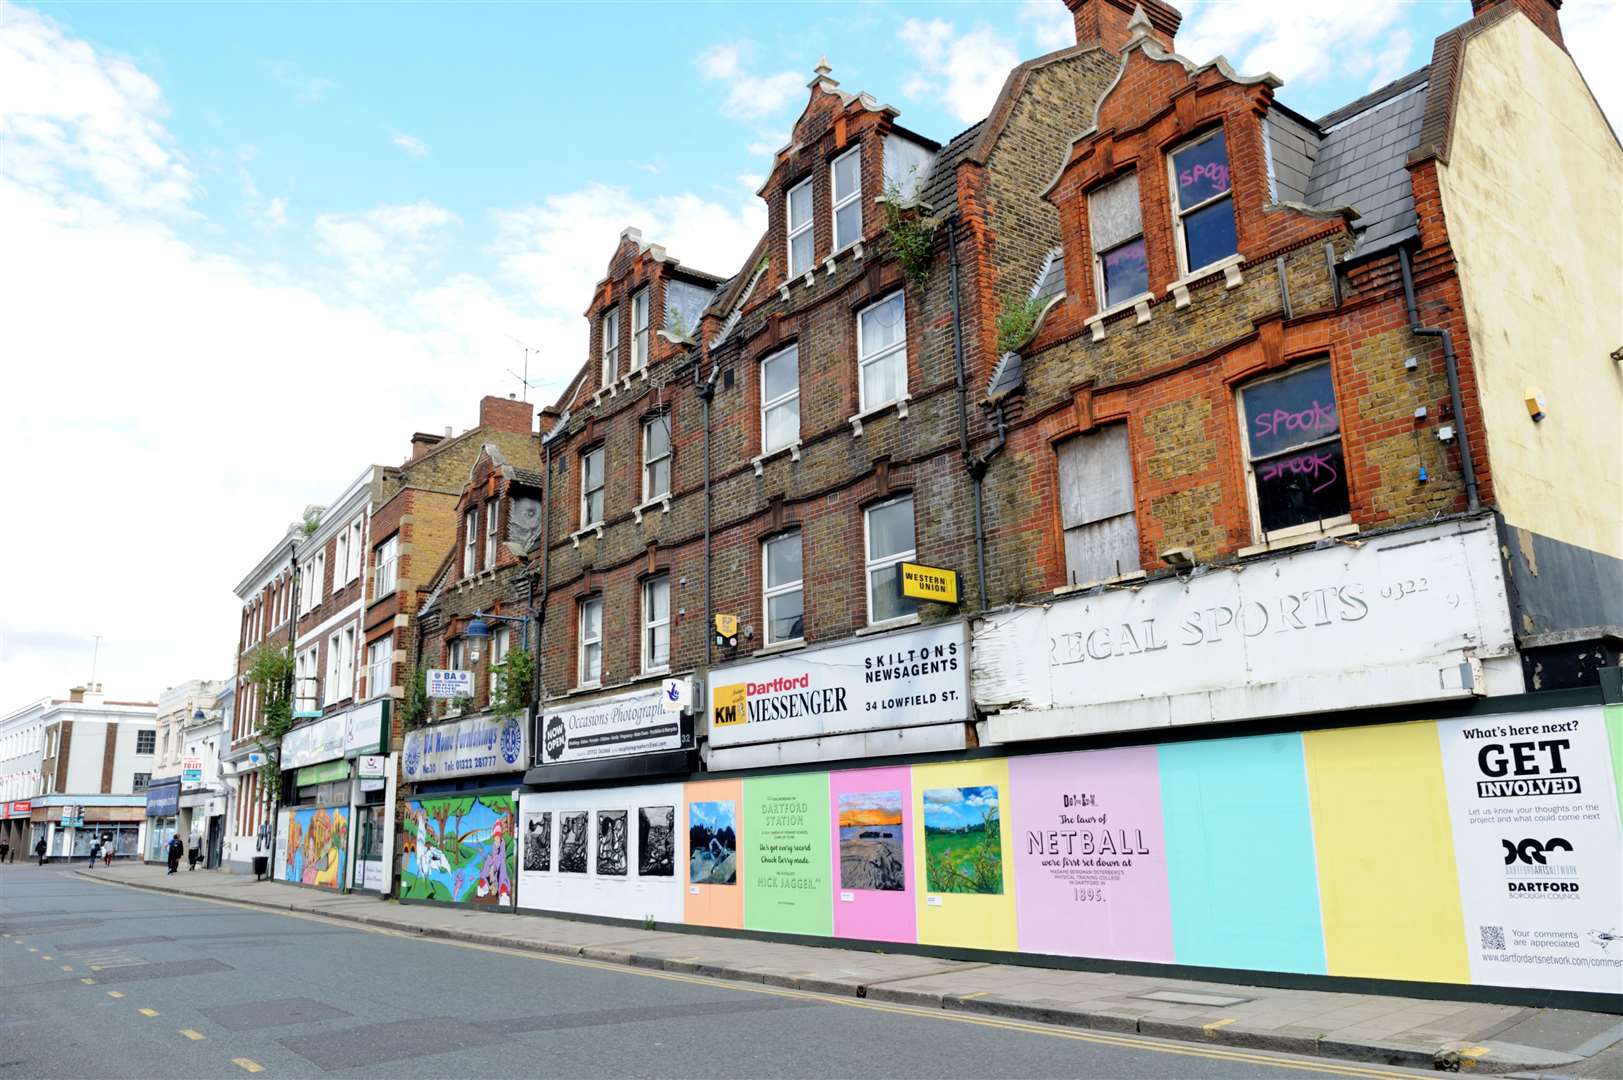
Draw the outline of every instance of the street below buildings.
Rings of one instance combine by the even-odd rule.
[[[1372,1078],[1423,1075],[1411,1070],[1186,1044],[900,1006],[422,938],[305,915],[282,914],[87,880],[68,869],[15,866],[0,869],[0,1029],[5,1035],[0,1072],[6,1078],[266,1075],[484,1076],[532,1073],[554,1076],[918,1076],[1299,1077],[1331,1075]]]

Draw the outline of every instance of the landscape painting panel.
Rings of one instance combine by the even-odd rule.
[[[525,814],[524,850],[523,869],[528,872],[547,872],[551,870],[552,816],[551,811]]]
[[[902,796],[899,790],[845,793],[839,796],[840,887],[846,890],[904,891],[905,879],[902,827]]]
[[[966,786],[924,790],[926,888],[930,893],[1003,894],[999,793],[995,786]]]
[[[627,873],[627,849],[628,845],[627,824],[628,812],[624,810],[600,810],[597,815],[597,838],[596,873],[600,876],[624,877]]]
[[[408,800],[403,842],[405,865],[402,875],[401,898],[511,907],[518,857],[515,829],[516,815],[512,797],[504,795],[470,796]]]
[[[731,885],[736,883],[737,857],[736,802],[728,801],[696,802],[689,804],[690,854],[690,883]]]
[[[583,811],[560,813],[559,826],[559,872],[570,874],[586,874],[588,870],[588,846],[589,814]]]
[[[674,877],[675,838],[674,805],[640,807],[638,826],[638,876]]]

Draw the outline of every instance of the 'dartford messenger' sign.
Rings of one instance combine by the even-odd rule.
[[[1514,642],[1493,525],[1476,520],[1405,531],[1210,571],[1184,579],[1174,578],[987,615],[977,627],[974,690],[995,742],[1193,724],[1460,697],[1477,692],[1471,661],[1509,654]]]
[[[965,624],[953,622],[776,656],[712,671],[710,679],[710,742],[717,747],[961,721],[968,719],[968,649]]]
[[[527,724],[522,715],[503,718],[481,716],[417,729],[406,734],[402,759],[404,780],[413,782],[520,771],[528,765]]]
[[[680,713],[667,710],[662,701],[662,688],[618,696],[545,716],[542,724],[540,765],[549,765],[653,752],[679,750],[683,747]]]

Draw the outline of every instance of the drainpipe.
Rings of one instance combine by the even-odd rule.
[[[1456,425],[1462,472],[1467,492],[1468,512],[1475,513],[1481,508],[1458,376],[1457,360],[1450,330],[1444,327],[1427,327],[1420,324],[1415,294],[1409,250],[1406,245],[1398,248],[1401,275],[1410,331],[1416,336],[1440,338],[1443,346],[1447,381]]]
[[[535,645],[533,656],[534,681],[533,698],[535,711],[532,720],[532,749],[541,746],[539,725],[544,692],[544,667],[541,647],[546,613],[550,595],[550,495],[554,482],[552,462],[552,443],[564,433],[571,418],[571,411],[566,408],[547,433],[542,435],[543,465],[544,474],[541,542],[542,554],[540,600],[537,607],[533,591],[535,577],[531,576],[530,614],[536,624]]]
[[[974,519],[979,597],[982,611],[989,607],[986,588],[986,535],[984,525],[984,478],[992,460],[1004,448],[1006,441],[1006,422],[1003,406],[1001,402],[994,407],[993,417],[997,433],[996,439],[983,455],[976,457],[968,457],[967,464],[973,485]]]
[[[959,218],[955,211],[946,221],[949,264],[949,285],[953,319],[953,343],[956,372],[956,386],[958,398],[960,452],[966,463],[970,458],[968,423],[967,378],[963,339],[962,318],[959,283],[959,266],[956,245],[956,229]]]
[[[714,638],[714,617],[712,605],[712,542],[711,431],[711,408],[715,385],[719,372],[719,364],[713,364],[708,377],[701,377],[702,361],[696,356],[694,366],[695,387],[702,403],[703,443],[703,547],[706,661],[705,665],[707,673],[712,662]]]

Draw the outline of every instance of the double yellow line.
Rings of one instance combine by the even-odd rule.
[[[1299,1057],[1276,1056],[1242,1049],[1180,1044],[1143,1036],[1087,1031],[947,1009],[923,1007],[724,980],[502,946],[423,935],[307,913],[273,910],[269,913],[360,929],[371,933],[583,968],[709,987],[719,986],[738,991],[957,1023],[1139,1051],[1378,1080],[1412,1080],[1423,1073]],[[265,912],[262,906],[223,899],[183,894],[194,900]],[[123,883],[96,878],[106,884]]]

